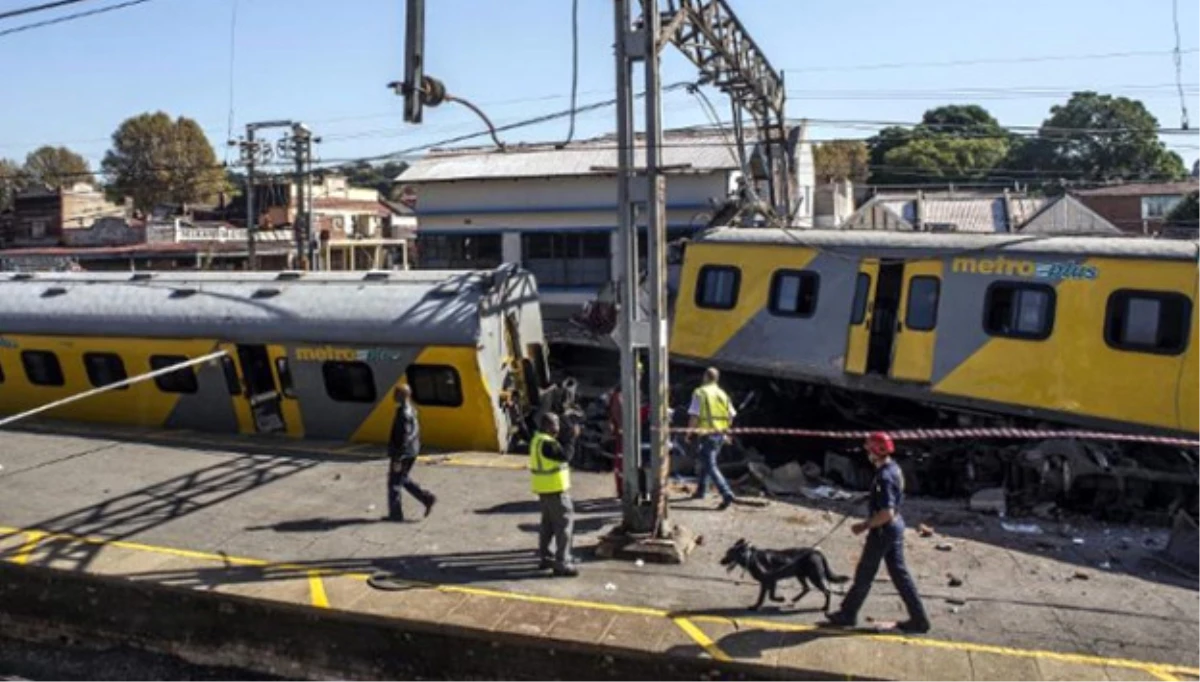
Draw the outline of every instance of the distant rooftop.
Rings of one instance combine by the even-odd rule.
[[[513,144],[503,152],[494,146],[433,150],[415,162],[395,179],[401,183],[411,183],[490,179],[582,176],[598,174],[614,174],[617,165],[616,138],[612,134],[560,146],[553,143]],[[664,132],[663,162],[664,166],[677,166],[670,173],[705,173],[738,168],[733,153],[720,132],[709,128],[668,131]],[[638,149],[644,149],[643,136],[638,135]],[[753,152],[748,144],[747,153]]]
[[[1200,188],[1200,184],[1195,179],[1187,181],[1166,183],[1132,183],[1072,191],[1076,196],[1146,196],[1184,194],[1195,192]]]

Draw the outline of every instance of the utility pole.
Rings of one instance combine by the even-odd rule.
[[[257,163],[268,163],[273,155],[271,146],[256,139],[256,131],[268,128],[288,127],[292,125],[292,121],[269,121],[246,124],[246,134],[241,140],[229,140],[228,145],[239,147],[240,162],[247,167],[247,185],[246,189],[248,270],[257,270],[256,235],[258,224],[255,203],[255,173]]]

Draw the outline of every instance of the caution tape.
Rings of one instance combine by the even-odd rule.
[[[753,427],[736,427],[722,432],[731,435],[759,435],[861,440],[874,433],[887,433],[894,441],[963,439],[972,438],[997,439],[1066,439],[1099,440],[1146,443],[1191,448],[1200,448],[1200,440],[1194,439],[1151,435],[1079,430],[1044,430],[1001,427],[945,429],[914,429],[887,431],[844,431]],[[691,428],[671,428],[671,433],[686,433],[715,434],[711,429]]]

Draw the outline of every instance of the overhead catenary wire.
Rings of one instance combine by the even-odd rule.
[[[790,73],[838,72],[941,67],[1052,62],[1059,61],[1084,61],[1126,58],[1152,57],[1172,54],[1173,50],[1159,51],[1133,51],[1064,55],[1046,55],[1022,57],[990,58],[918,62],[892,62],[871,64],[788,68],[784,70]],[[1200,52],[1200,48],[1189,48],[1181,52],[1188,54]]]
[[[146,3],[153,0],[128,0],[119,4],[67,15],[30,24],[23,25],[8,29],[0,30],[1,37],[80,19],[126,8]]]
[[[1180,32],[1178,6],[1178,0],[1172,0],[1172,10],[1175,44],[1172,52],[1175,70],[1175,78],[1179,96],[1181,111],[1181,128],[1186,130],[1190,127],[1182,80],[1182,56]]]
[[[4,20],[15,17],[56,8],[94,0],[57,0],[38,5],[21,8],[4,12],[0,12],[0,20]]]

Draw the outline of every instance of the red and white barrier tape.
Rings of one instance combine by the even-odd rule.
[[[1192,448],[1200,447],[1200,440],[1183,438],[1149,435],[1077,430],[1066,430],[1060,431],[996,427],[989,428],[933,429],[916,429],[885,431],[893,440],[938,440],[972,438],[1015,439],[1032,439],[1067,438],[1147,443]],[[737,427],[725,431],[732,435],[765,435],[857,440],[866,438],[877,431],[841,431],[750,427]],[[671,428],[672,433],[713,433],[705,429]]]

